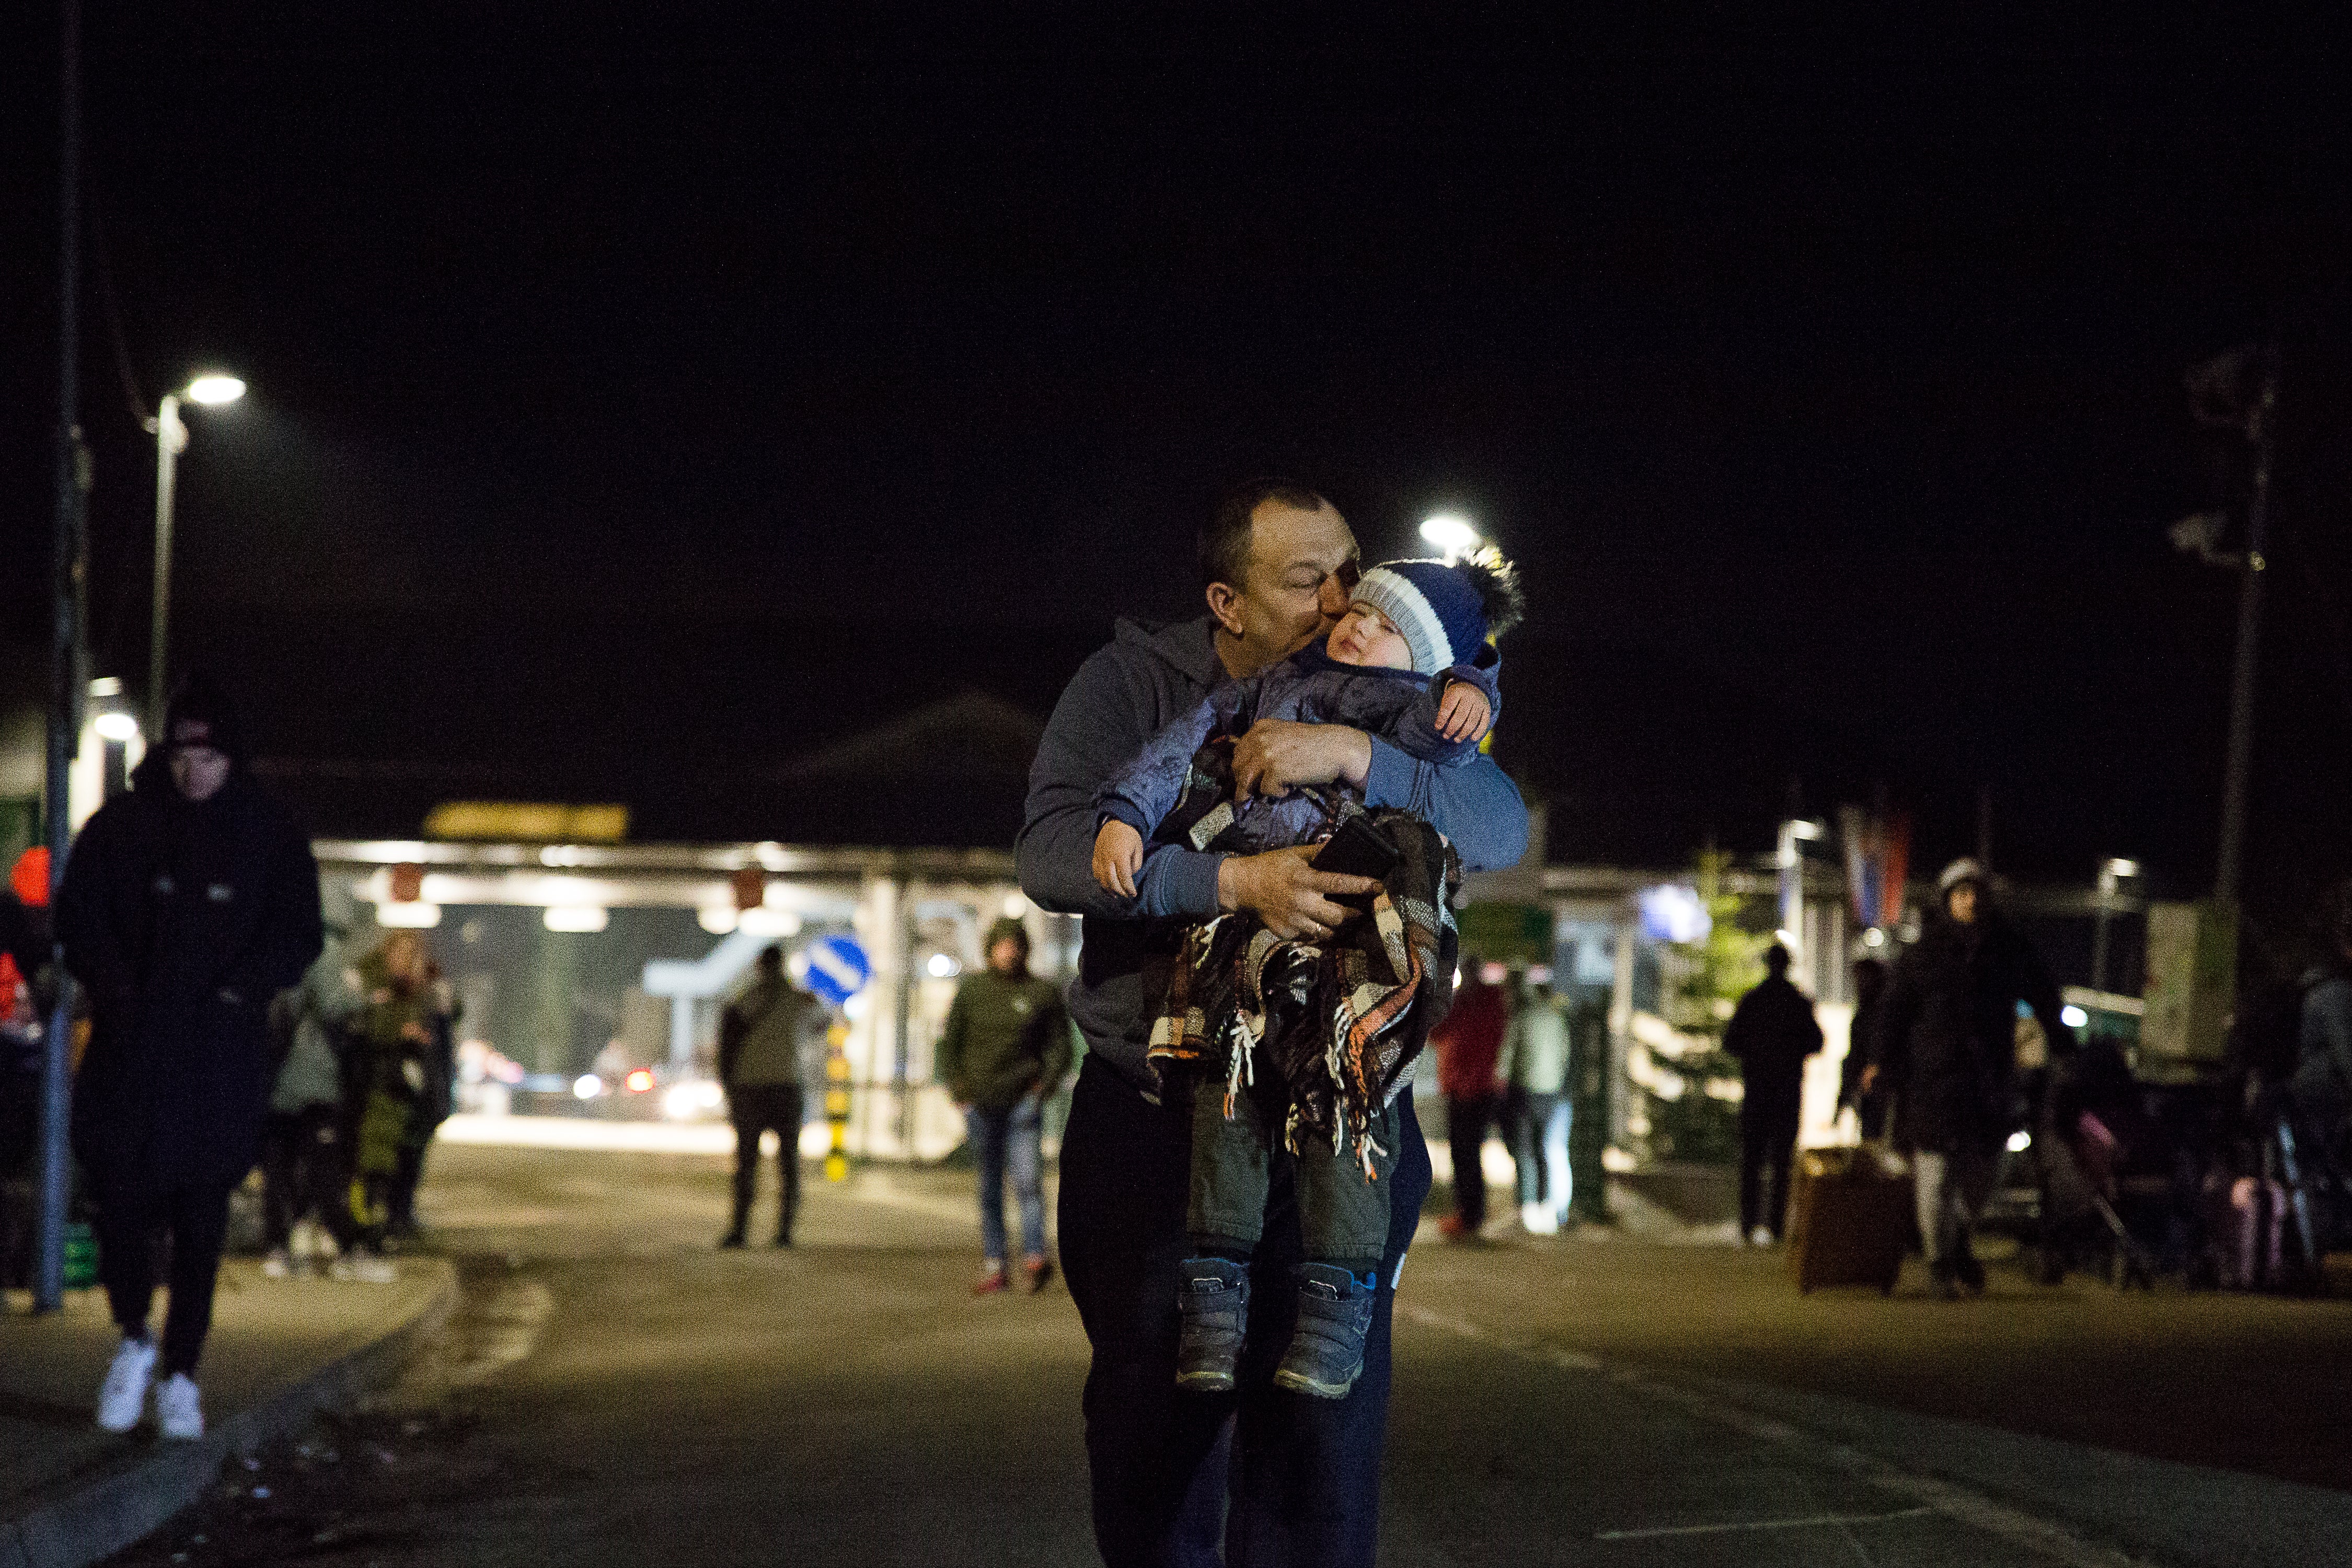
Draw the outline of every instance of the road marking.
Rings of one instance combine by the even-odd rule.
[[[1793,1426],[1639,1372],[1611,1365],[1588,1353],[1509,1331],[1499,1331],[1416,1302],[1399,1300],[1394,1309],[1411,1321],[1538,1363],[1570,1371],[1601,1374],[1624,1389],[1769,1444],[1816,1448],[1832,1463],[1874,1486],[1915,1500],[1918,1510],[1932,1511],[2073,1568],[2139,1568],[2140,1559],[2086,1540],[2069,1530],[1946,1481],[1904,1470],[1849,1446],[1828,1443]]]
[[[1890,1512],[1869,1514],[1826,1514],[1784,1520],[1738,1521],[1709,1524],[1660,1527],[1598,1531],[1593,1538],[1597,1541],[1625,1541],[1679,1536],[1692,1536],[1745,1531],[1808,1529],[1819,1527],[1874,1523],[1926,1516],[1938,1512],[1935,1508],[1924,1505]]]

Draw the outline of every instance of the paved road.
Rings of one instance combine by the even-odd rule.
[[[449,1147],[437,1152],[425,1211],[466,1278],[469,1297],[444,1351],[384,1412],[312,1436],[306,1451],[266,1455],[212,1506],[125,1559],[143,1564],[306,1560],[382,1564],[1092,1563],[1076,1411],[1087,1352],[1066,1297],[971,1299],[974,1227],[948,1180],[868,1174],[840,1190],[813,1184],[796,1251],[716,1252],[725,1173],[710,1159]],[[2335,1562],[2352,1519],[2347,1495],[2120,1459],[2080,1500],[2032,1479],[2096,1468],[2097,1457],[1968,1426],[1924,1424],[1838,1399],[1775,1410],[1771,1394],[1711,1381],[1752,1343],[1788,1359],[1816,1332],[1909,1307],[1853,1299],[1745,1319],[1726,1303],[1773,1290],[1767,1260],[1598,1241],[1415,1252],[1405,1270],[1382,1563],[1398,1565],[2009,1564],[2119,1563],[2118,1541],[2144,1560],[2223,1563]],[[2221,1508],[2284,1522],[2251,1554],[2244,1529],[2199,1525]],[[2181,1530],[2139,1529],[2150,1495],[2180,1499]],[[1696,1337],[1717,1359],[1661,1353]]]

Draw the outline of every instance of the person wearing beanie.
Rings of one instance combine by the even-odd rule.
[[[1324,840],[1362,799],[1339,786],[1264,798],[1232,775],[1230,741],[1266,719],[1353,727],[1444,769],[1471,763],[1500,708],[1495,638],[1517,622],[1521,607],[1514,570],[1496,551],[1486,549],[1460,561],[1390,561],[1363,573],[1329,636],[1256,675],[1226,683],[1156,736],[1098,790],[1094,875],[1105,891],[1135,898],[1148,840],[1244,855]],[[1236,1387],[1254,1249],[1262,1235],[1273,1151],[1288,1145],[1299,1102],[1276,1103],[1296,1085],[1245,1089],[1251,1047],[1222,1037],[1223,1059],[1168,1060],[1171,1091],[1192,1103],[1192,1146],[1186,1231],[1196,1254],[1180,1268],[1177,1383],[1183,1389],[1220,1394]],[[1299,1159],[1295,1186],[1305,1260],[1299,1270],[1297,1324],[1275,1375],[1276,1386],[1325,1399],[1345,1399],[1360,1374],[1391,1216],[1386,1195],[1403,1140],[1393,1098],[1369,1120],[1350,1158]],[[1333,929],[1309,923],[1300,940],[1313,947],[1332,937]],[[1392,1081],[1409,1083],[1410,1057]]]
[[[171,700],[162,737],[133,773],[131,790],[108,803],[84,826],[68,859],[56,910],[67,967],[88,994],[93,1029],[73,1093],[71,1133],[95,1197],[101,1279],[122,1341],[100,1391],[97,1420],[108,1431],[127,1431],[143,1416],[152,1383],[158,1425],[165,1438],[199,1438],[205,1430],[194,1373],[209,1325],[216,1270],[226,1232],[229,1194],[256,1163],[277,1067],[267,1024],[276,994],[297,984],[322,947],[319,876],[306,834],[291,812],[249,775],[239,716],[220,689],[197,677]],[[149,1327],[157,1232],[171,1235],[170,1305],[159,1349]]]
[[[2002,1145],[2011,1128],[2017,1008],[2021,1001],[2039,1021],[2053,1057],[2074,1049],[2074,1032],[2063,1019],[2059,991],[2037,952],[1993,905],[1990,878],[1980,862],[1964,858],[1948,865],[1938,879],[1939,904],[1928,916],[1920,937],[1895,963],[1862,1081],[1866,1093],[1884,1080],[1894,1089],[1898,1139],[1912,1150],[1919,1224],[1934,1295],[1944,1300],[1985,1288],[1984,1271],[1972,1251],[1972,1227],[1991,1193]]]
[[[935,1049],[935,1072],[966,1118],[968,1139],[978,1166],[978,1193],[984,1259],[974,1294],[993,1295],[1009,1288],[1003,1185],[1010,1173],[1023,1231],[1023,1281],[1031,1294],[1042,1289],[1052,1273],[1044,1217],[1041,1142],[1044,1102],[1056,1093],[1073,1061],[1072,1029],[1058,986],[1029,973],[1030,938],[1022,921],[1008,916],[995,921],[985,936],[985,968],[961,981]]]
[[[1470,762],[1500,713],[1499,657],[1493,641],[1517,623],[1522,611],[1515,571],[1497,552],[1488,547],[1458,562],[1402,561],[1375,565],[1358,580],[1347,610],[1327,638],[1252,677],[1225,683],[1157,735],[1097,790],[1098,829],[1093,871],[1103,889],[1133,898],[1147,840],[1246,854],[1317,841],[1336,825],[1335,801],[1306,790],[1270,798],[1236,785],[1227,748],[1211,743],[1267,720],[1344,725],[1378,736],[1416,759],[1452,768]]]

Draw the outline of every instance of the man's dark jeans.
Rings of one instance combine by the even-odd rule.
[[[1059,1223],[1063,1267],[1094,1352],[1084,1397],[1096,1542],[1109,1568],[1324,1568],[1373,1563],[1390,1375],[1393,1284],[1431,1183],[1430,1161],[1407,1097],[1400,1100],[1401,1146],[1392,1182],[1391,1226],[1362,1373],[1347,1399],[1328,1401],[1275,1389],[1271,1379],[1291,1334],[1297,1302],[1293,1269],[1302,1260],[1291,1157],[1275,1157],[1265,1233],[1251,1263],[1253,1293],[1238,1394],[1216,1396],[1179,1391],[1174,1384],[1179,1268],[1191,1248],[1185,1226],[1192,1140],[1189,1103],[1151,1104],[1097,1057],[1081,1068],[1062,1149]]]
[[[966,1112],[967,1132],[977,1163],[977,1189],[984,1259],[998,1266],[1006,1261],[1008,1240],[1004,1216],[1004,1186],[1009,1174],[1018,1207],[1024,1260],[1037,1260],[1045,1258],[1041,1146],[1043,1110],[1039,1099],[1030,1094],[1010,1108],[989,1109],[974,1106]]]
[[[157,1191],[132,1184],[101,1182],[96,1184],[98,1209],[93,1227],[99,1250],[99,1271],[117,1326],[128,1336],[146,1337],[155,1283],[156,1244],[165,1233],[170,1237],[169,1302],[162,1342],[160,1374],[194,1373],[210,1327],[217,1271],[226,1236],[230,1189],[226,1184],[191,1184]]]
[[[1741,1228],[1743,1239],[1759,1226],[1767,1229],[1776,1241],[1784,1234],[1790,1184],[1790,1173],[1801,1121],[1801,1100],[1794,1094],[1769,1093],[1744,1100],[1741,1116]]]
[[[308,1217],[320,1220],[334,1234],[347,1211],[343,1139],[340,1107],[331,1104],[314,1104],[294,1112],[271,1111],[266,1120],[261,1161],[264,1178],[264,1243],[268,1250],[287,1248],[294,1224]]]
[[[740,1235],[747,1225],[755,1193],[762,1132],[773,1130],[778,1135],[779,1207],[776,1235],[780,1240],[790,1240],[800,1197],[799,1142],[803,1113],[803,1090],[796,1084],[739,1085],[729,1091],[730,1114],[737,1140],[731,1232]]]
[[[1448,1143],[1454,1169],[1454,1214],[1467,1230],[1475,1233],[1486,1222],[1487,1193],[1482,1160],[1483,1147],[1489,1129],[1496,1125],[1502,1104],[1499,1094],[1473,1098],[1447,1098],[1446,1106]]]

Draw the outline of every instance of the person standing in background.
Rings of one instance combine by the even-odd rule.
[[[782,948],[772,945],[759,953],[753,982],[721,1012],[717,1064],[736,1138],[732,1217],[719,1246],[730,1249],[744,1247],[763,1133],[772,1131],[778,1136],[779,1203],[775,1246],[791,1247],[800,1194],[799,1142],[804,1111],[802,1064],[814,1041],[821,1039],[829,1018],[822,1003],[786,976]]]
[[[1567,1144],[1572,1109],[1566,1096],[1571,1037],[1564,1005],[1549,983],[1531,986],[1505,1029],[1496,1068],[1496,1080],[1504,1099],[1503,1119],[1513,1154],[1523,1227],[1533,1235],[1554,1235],[1564,1221],[1570,1194]]]
[[[1889,1122],[1889,1095],[1882,1086],[1864,1087],[1870,1042],[1877,1037],[1888,983],[1888,968],[1884,960],[1865,956],[1853,965],[1855,1006],[1850,1028],[1848,1048],[1841,1065],[1840,1107],[1852,1106],[1856,1111],[1860,1134],[1867,1142],[1883,1137]]]
[[[1446,1104],[1448,1142],[1453,1164],[1454,1212],[1440,1221],[1440,1232],[1452,1240],[1475,1240],[1486,1220],[1487,1197],[1482,1159],[1483,1145],[1501,1103],[1496,1086],[1496,1066],[1509,1012],[1503,988],[1486,980],[1482,960],[1465,953],[1460,966],[1464,980],[1447,1016],[1430,1030],[1429,1039],[1437,1050],[1439,1088]]]
[[[1767,978],[1742,997],[1725,1030],[1723,1049],[1741,1061],[1744,1090],[1741,1107],[1741,1232],[1753,1246],[1777,1243],[1784,1234],[1792,1163],[1801,1118],[1802,1084],[1806,1060],[1822,1048],[1823,1037],[1810,999],[1787,977],[1791,954],[1777,942],[1764,952]]]
[[[283,1031],[285,1056],[271,1097],[261,1152],[265,1184],[265,1275],[273,1279],[308,1272],[316,1262],[333,1258],[347,1176],[345,1030],[367,1005],[339,931],[334,931],[299,984],[273,1002],[273,1026]]]
[[[1045,1230],[1041,1147],[1043,1102],[1057,1090],[1073,1060],[1070,1026],[1059,987],[1029,973],[1030,937],[1021,921],[1007,917],[993,922],[987,935],[985,969],[963,980],[952,1002],[937,1047],[936,1072],[967,1119],[968,1136],[978,1163],[978,1194],[985,1259],[974,1294],[992,1294],[1009,1288],[1003,1190],[1008,1171],[1014,1185],[1023,1236],[1024,1284],[1034,1294],[1052,1273]]]

